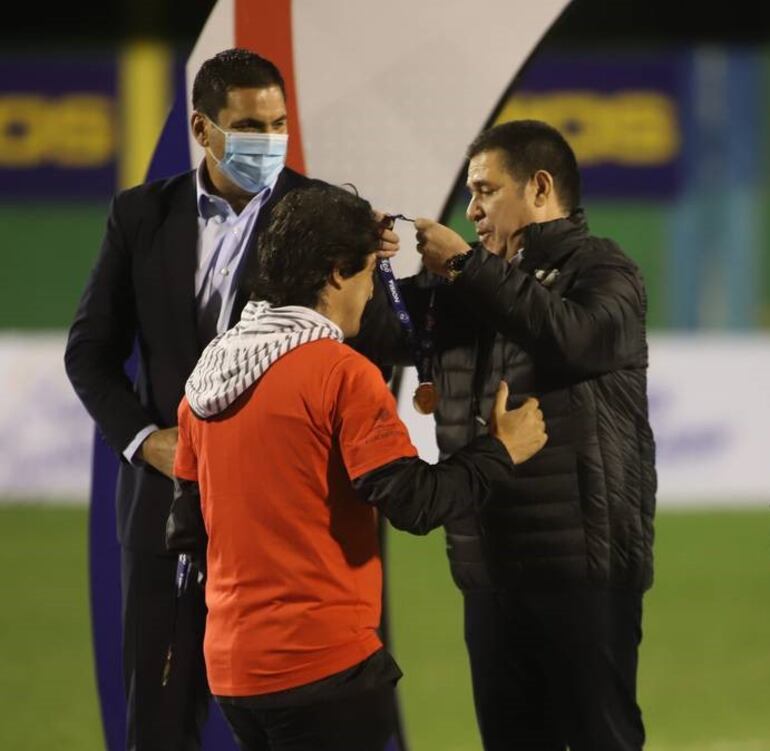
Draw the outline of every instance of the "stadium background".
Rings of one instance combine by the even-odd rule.
[[[729,19],[707,10],[685,26],[667,22],[666,4],[575,0],[538,49],[493,117],[541,116],[567,131],[585,168],[586,206],[593,232],[614,237],[640,264],[647,280],[653,348],[663,364],[651,392],[662,474],[655,587],[647,600],[640,689],[653,751],[757,751],[770,748],[770,686],[768,489],[767,426],[770,419],[770,239],[768,221],[768,100],[770,96],[770,34],[748,5],[733,2]],[[84,19],[49,18],[44,27],[7,29],[0,54],[0,232],[3,264],[0,303],[0,563],[0,744],[1,748],[103,748],[90,647],[86,558],[88,422],[75,402],[60,400],[62,339],[99,243],[110,195],[117,186],[139,182],[167,110],[174,82],[210,7],[200,1],[184,19],[175,19],[165,5],[148,3]],[[395,651],[407,674],[401,690],[411,748],[453,751],[478,749],[462,640],[459,596],[450,585],[440,532],[424,540],[391,534],[390,555]],[[463,232],[461,187],[448,211]]]

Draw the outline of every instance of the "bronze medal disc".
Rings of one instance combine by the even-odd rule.
[[[434,414],[438,401],[438,393],[434,384],[430,382],[423,382],[418,385],[413,397],[413,405],[417,412],[423,415]]]

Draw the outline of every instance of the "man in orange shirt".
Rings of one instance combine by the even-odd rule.
[[[209,684],[243,748],[252,751],[381,751],[395,729],[394,688],[401,672],[378,638],[382,575],[375,520],[379,509],[398,528],[421,535],[483,502],[489,485],[538,451],[546,441],[542,416],[534,399],[515,411],[505,412],[507,388],[501,383],[490,433],[435,467],[420,460],[397,413],[395,401],[376,366],[341,342],[358,332],[363,308],[371,297],[380,229],[368,202],[340,188],[322,185],[290,193],[276,208],[267,232],[260,240],[260,268],[240,323],[210,343],[190,377],[179,411],[179,439],[175,464],[179,492],[199,494],[208,539],[206,597],[208,612],[204,648]]]

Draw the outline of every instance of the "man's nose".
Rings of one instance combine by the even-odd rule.
[[[466,216],[470,221],[474,221],[481,217],[482,213],[479,205],[475,197],[471,197],[471,198],[466,209]]]

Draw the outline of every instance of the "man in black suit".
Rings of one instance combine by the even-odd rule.
[[[122,552],[123,634],[124,679],[128,706],[128,749],[167,751],[198,749],[209,698],[201,648],[205,619],[203,593],[194,587],[180,598],[174,615],[175,557],[166,553],[164,532],[173,492],[171,477],[177,437],[176,412],[188,376],[209,340],[236,322],[247,299],[245,281],[256,259],[256,240],[268,221],[273,207],[288,191],[308,185],[312,181],[284,166],[287,136],[287,117],[283,77],[274,64],[247,50],[224,50],[203,64],[194,81],[191,126],[196,141],[205,149],[205,158],[196,170],[124,191],[113,200],[101,251],[82,298],[69,337],[65,357],[67,373],[77,393],[108,442],[122,459],[117,488],[117,530]],[[126,377],[123,366],[137,342],[140,367],[134,384]],[[168,684],[161,683],[171,632],[175,634],[173,664]],[[381,244],[386,254],[396,249],[397,236],[386,231]]]

